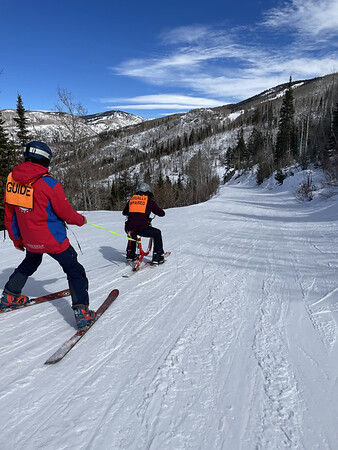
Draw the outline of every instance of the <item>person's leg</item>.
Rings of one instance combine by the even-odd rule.
[[[16,307],[24,305],[29,302],[29,297],[20,294],[29,276],[31,276],[37,269],[41,263],[43,254],[32,253],[27,251],[24,259],[21,264],[17,267],[10,277],[4,288],[0,301],[0,308],[3,309],[10,307]]]
[[[126,256],[127,260],[135,260],[136,258],[136,246],[137,234],[135,233],[129,233],[130,237],[134,240],[128,240],[128,242],[126,252]]]
[[[67,250],[59,254],[49,254],[52,258],[59,262],[67,277],[72,300],[72,305],[77,326],[80,328],[84,327],[92,322],[95,318],[96,312],[89,310],[88,281],[84,267],[77,261],[77,254],[73,247],[69,246]]]
[[[154,240],[153,261],[155,263],[159,263],[163,262],[164,258],[163,256],[164,252],[163,247],[163,242],[162,237],[161,230],[158,229],[153,227],[148,227],[142,231],[138,231],[138,235],[144,237],[152,237]]]
[[[82,265],[78,262],[77,258],[77,254],[73,247],[69,246],[67,250],[61,253],[55,254],[50,254],[50,256],[58,262],[67,276],[69,287],[71,294],[72,301],[72,305],[82,305],[87,306],[89,305],[88,286],[88,280],[86,276],[85,270]]]
[[[26,251],[26,255],[22,263],[18,266],[10,277],[4,288],[5,291],[12,293],[16,295],[20,294],[29,276],[31,276],[37,269],[40,265],[42,261],[43,254],[28,252],[30,251]]]

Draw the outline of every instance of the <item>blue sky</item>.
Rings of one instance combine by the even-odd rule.
[[[168,2],[140,0],[119,1],[109,0],[0,0],[0,109],[16,108],[17,94],[21,94],[26,110],[54,110],[59,102],[57,88],[64,89],[91,114],[116,109],[151,118],[201,107],[211,107],[240,101],[281,83],[287,82],[290,76],[295,80],[312,78],[338,71],[338,0],[204,0],[172,0]]]

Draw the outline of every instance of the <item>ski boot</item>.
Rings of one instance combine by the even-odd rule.
[[[138,257],[135,253],[129,252],[131,253],[127,253],[126,258],[127,262],[133,262],[137,260],[138,258]]]
[[[158,253],[154,253],[153,256],[152,263],[150,264],[155,265],[163,264],[164,262],[164,254]]]
[[[89,310],[88,306],[80,304],[79,305],[75,305],[73,306],[74,314],[77,325],[79,329],[84,327],[94,321],[96,315],[95,311]]]
[[[15,308],[22,306],[28,303],[29,303],[29,297],[19,294],[14,294],[7,291],[3,291],[0,301],[0,309]]]

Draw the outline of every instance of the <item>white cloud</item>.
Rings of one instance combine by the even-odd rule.
[[[245,99],[271,87],[288,81],[290,74],[294,80],[322,76],[338,70],[338,58],[336,52],[337,42],[328,39],[338,32],[338,0],[289,0],[279,9],[275,8],[266,12],[264,22],[251,29],[236,29],[236,33],[232,30],[198,25],[182,27],[170,30],[162,34],[162,41],[167,47],[156,57],[128,60],[110,70],[120,75],[134,77],[153,85],[185,90],[196,93],[196,97],[174,96],[139,96],[134,99],[122,99],[117,108],[150,109],[190,109],[200,107],[212,107]],[[286,26],[297,32],[285,34]],[[200,96],[206,96],[206,103]],[[268,34],[273,29],[273,35]]]
[[[274,53],[265,52],[260,49],[242,46],[237,48],[225,49],[223,48],[203,49],[200,56],[183,55],[166,58],[151,62],[147,61],[133,61],[129,67],[124,70],[120,67],[121,74],[138,77],[154,85],[169,87],[174,86],[192,90],[198,94],[215,97],[217,101],[224,104],[243,99],[256,94],[268,88],[288,81],[291,74],[294,80],[324,75],[338,69],[338,59],[333,56],[311,58],[291,55],[289,51]],[[190,104],[190,102],[173,100],[168,102],[166,99],[163,103]],[[149,95],[145,101],[154,103]],[[160,96],[154,101],[158,104]],[[182,64],[174,64],[177,60]],[[203,106],[199,100],[199,107]],[[214,106],[209,103],[208,107]]]
[[[157,79],[160,84],[172,74],[176,74],[182,71],[187,72],[196,71],[204,62],[213,61],[224,59],[236,59],[240,60],[251,56],[251,51],[244,46],[234,43],[226,45],[217,41],[213,42],[209,45],[201,45],[181,48],[168,54],[157,58],[147,59],[134,59],[124,62],[120,66],[110,69],[121,75],[133,76],[151,80],[155,83]]]
[[[246,73],[259,77],[268,74],[285,74],[289,73],[294,78],[309,78],[324,75],[334,71],[338,69],[338,59],[334,57],[312,58],[308,57],[288,58],[285,56],[282,58],[270,58],[268,64],[268,71],[265,65],[257,65],[246,70]]]
[[[203,108],[214,107],[224,105],[220,101],[203,97],[194,97],[182,95],[170,94],[160,94],[156,95],[148,95],[125,98],[106,98],[98,100],[103,103],[108,103],[127,102],[124,104],[120,104],[109,106],[109,109],[131,109],[135,110],[156,109],[183,110],[188,110],[198,108]]]
[[[206,37],[210,32],[210,28],[206,26],[200,25],[192,25],[188,26],[184,26],[162,32],[160,37],[162,38],[163,42],[169,44],[190,43],[197,42]]]
[[[131,104],[119,105],[109,106],[108,109],[137,110],[159,110],[163,109],[164,110],[182,110],[186,111],[188,110],[201,108],[205,108],[205,106],[193,106],[189,104],[176,104],[172,103],[166,104],[154,104],[148,103],[150,104]]]
[[[281,8],[275,8],[269,11],[265,15],[266,19],[263,23],[268,26],[279,28],[282,26],[295,29],[300,33],[315,37],[326,34],[325,39],[328,39],[332,34],[336,35],[338,27],[338,4],[337,0],[291,0],[291,2],[286,4]]]
[[[229,100],[223,103],[230,103],[236,99],[243,99],[248,98],[264,90],[268,87],[270,87],[286,81],[280,77],[270,77],[266,76],[261,78],[252,77],[248,77],[244,80],[243,78],[220,77],[216,78],[207,76],[194,79],[191,80],[191,83],[195,89],[202,92],[207,90],[212,92],[209,94],[227,99]]]

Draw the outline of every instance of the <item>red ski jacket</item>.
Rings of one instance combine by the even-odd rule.
[[[48,169],[39,164],[25,161],[14,168],[7,181],[4,199],[5,209],[5,226],[16,247],[23,249],[23,245],[29,251],[35,253],[60,253],[66,250],[70,245],[67,237],[65,223],[81,226],[86,222],[85,218],[74,210],[67,200],[61,184],[48,173]]]

